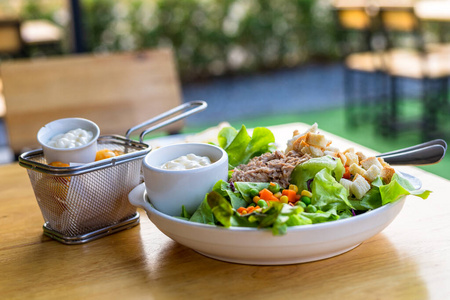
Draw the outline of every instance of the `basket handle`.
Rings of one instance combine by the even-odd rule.
[[[172,109],[165,112],[153,118],[135,126],[129,129],[126,133],[126,138],[129,139],[131,133],[143,127],[148,127],[146,126],[152,125],[163,119],[171,116],[181,111],[186,110],[186,111],[182,113],[153,126],[140,133],[140,142],[143,143],[144,136],[151,132],[178,121],[198,112],[203,111],[207,106],[207,102],[198,100],[185,103]]]

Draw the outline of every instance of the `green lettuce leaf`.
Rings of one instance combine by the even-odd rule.
[[[348,199],[349,194],[347,189],[337,181],[331,174],[331,169],[324,168],[316,174],[312,182],[311,187],[312,195],[311,203],[323,211],[327,211],[333,208],[338,212],[348,210],[349,208],[353,208]]]
[[[258,227],[258,223],[257,221],[252,215],[247,217],[248,216],[241,216],[237,213],[234,213],[230,220],[231,224],[231,226],[238,227]]]
[[[341,218],[337,213],[335,209],[336,208],[333,208],[326,212],[322,211],[318,211],[314,213],[310,213],[304,212],[301,215],[305,218],[309,219],[311,223],[312,224],[328,222],[337,220]]]
[[[230,203],[222,196],[218,193],[213,191],[207,194],[207,201],[209,206],[217,221],[221,223],[225,227],[230,227],[231,225],[230,219],[234,212],[232,207]]]
[[[288,224],[292,224],[293,222],[297,222],[300,224],[309,224],[310,221],[306,220],[301,217],[297,218],[293,217],[303,212],[303,208],[299,206],[294,206],[294,207],[277,202],[272,202],[268,208],[263,209],[262,213],[253,215],[254,220],[259,223],[259,228],[272,228],[272,233],[275,235],[281,235],[285,234],[288,226]]]
[[[381,193],[380,195],[379,187],[375,186],[371,186],[373,187],[364,195],[362,199],[358,200],[354,198],[350,198],[350,202],[354,209],[358,210],[359,211],[363,211],[375,209],[381,206],[382,206]]]
[[[345,169],[340,159],[333,158],[330,156],[323,156],[325,157],[312,158],[305,162],[296,166],[291,174],[290,182],[298,186],[299,190],[308,190],[308,181],[314,178],[318,172],[324,169],[330,170],[337,182],[341,179]]]
[[[382,205],[394,202],[403,197],[403,196],[412,195],[425,199],[430,195],[431,191],[427,190],[416,190],[412,185],[407,179],[402,177],[395,173],[392,178],[390,183],[379,187],[382,200]]]
[[[191,217],[191,216],[187,211],[184,205],[183,204],[182,209],[181,217],[186,219],[190,219]]]
[[[207,195],[205,195],[205,197],[203,201],[197,209],[189,220],[189,221],[206,224],[215,225],[215,220],[214,215],[207,201]]]
[[[218,135],[219,146],[223,148],[227,152],[229,161],[229,168],[232,169],[241,164],[246,164],[252,158],[267,152],[270,152],[274,150],[273,144],[275,141],[274,135],[269,129],[260,127],[254,129],[252,137],[249,135],[244,125],[242,125],[241,129],[237,132],[234,128],[230,127],[223,128]]]
[[[233,191],[229,183],[222,180],[219,180],[214,186],[212,190],[218,193],[229,200],[233,208],[236,209],[247,206],[247,202],[238,191],[234,192]]]
[[[259,191],[265,188],[268,188],[270,183],[258,182],[235,182],[234,185],[236,189],[237,190],[238,190],[240,194],[246,202],[247,204],[251,204],[252,202],[251,189],[255,189]],[[245,205],[240,205],[243,206]]]
[[[225,127],[219,132],[218,137],[219,146],[224,149],[228,148],[235,138],[238,133],[236,129],[232,127]]]

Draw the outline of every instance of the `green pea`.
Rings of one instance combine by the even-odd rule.
[[[296,204],[296,206],[300,206],[305,209],[307,206],[303,201],[297,201]]]
[[[252,198],[256,196],[259,196],[259,191],[256,189],[254,188],[249,191],[250,195]]]
[[[267,202],[265,200],[261,199],[257,202],[257,205],[262,208],[267,207]]]
[[[300,200],[306,204],[307,205],[311,204],[311,200],[310,198],[306,196],[302,196]]]
[[[313,205],[311,205],[311,204],[307,206],[305,210],[306,212],[313,213],[317,212],[317,208]]]
[[[280,187],[278,183],[273,183],[275,184],[270,184],[268,188],[268,190],[275,194],[275,193],[279,192],[281,188]]]

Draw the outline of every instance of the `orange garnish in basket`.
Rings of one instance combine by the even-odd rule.
[[[122,151],[118,150],[115,150],[103,149],[96,152],[96,156],[95,161],[97,161],[109,158],[118,156],[124,154]]]
[[[51,163],[48,165],[55,167],[70,167],[70,165],[66,163],[63,163],[59,161],[56,161]]]
[[[107,149],[103,149],[96,152],[96,156],[95,161],[97,161],[113,157],[117,156],[116,155],[112,150]]]
[[[125,153],[123,151],[117,150],[113,150],[113,152],[114,152],[116,156],[122,155]]]

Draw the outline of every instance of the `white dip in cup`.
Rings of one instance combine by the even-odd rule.
[[[188,213],[193,214],[203,200],[206,194],[211,191],[215,183],[220,180],[228,180],[228,157],[226,152],[221,148],[213,145],[202,143],[183,143],[166,146],[152,151],[143,159],[143,166],[145,183],[147,194],[152,205],[158,210],[170,216],[180,216],[184,205]],[[200,156],[207,156],[211,161],[210,165],[192,169],[177,170],[163,169],[162,165],[169,161],[191,153]]]
[[[100,129],[95,123],[89,120],[81,118],[65,118],[56,120],[47,124],[40,129],[37,135],[38,141],[42,147],[44,155],[48,164],[56,161],[68,164],[73,163],[87,163],[94,162],[97,150],[97,140],[100,134]],[[64,134],[70,131],[78,128],[92,132],[93,136],[91,140],[87,143],[78,147],[72,148],[61,148],[53,147],[48,145],[49,141],[58,134]]]

